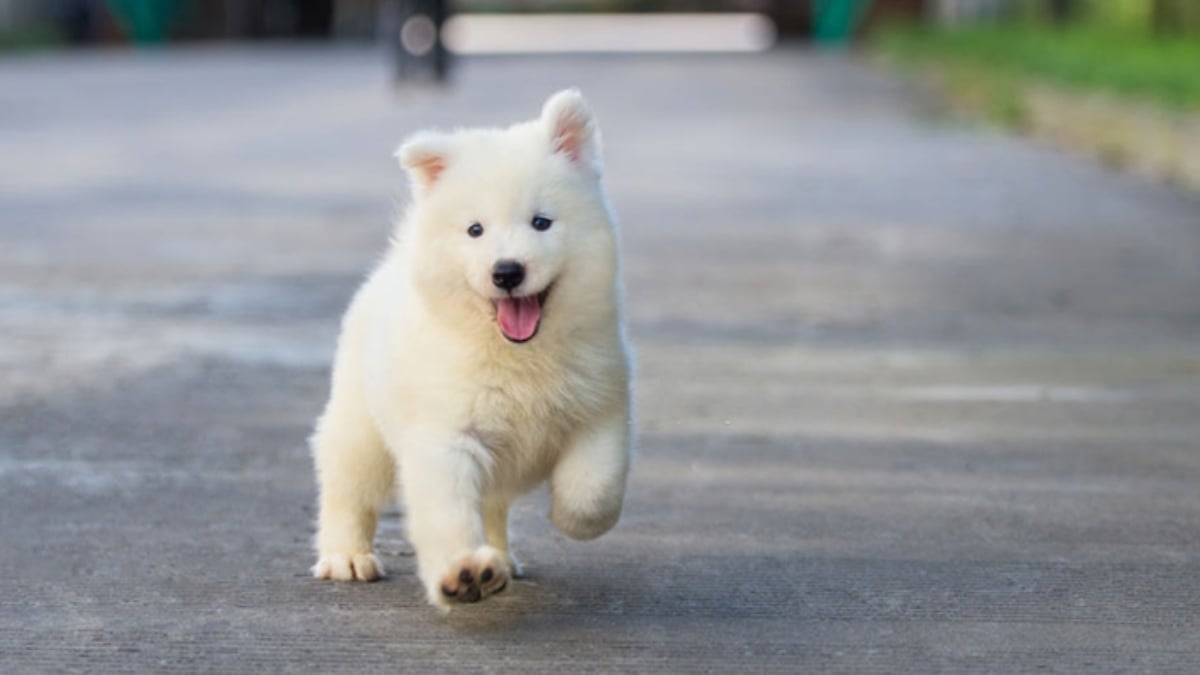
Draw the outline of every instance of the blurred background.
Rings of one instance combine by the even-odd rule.
[[[163,0],[0,0],[0,51],[75,47],[160,46],[177,43],[298,40],[337,42],[378,42],[391,48],[394,77],[403,79],[426,73],[440,80],[448,75],[449,54],[505,53],[759,51],[774,44],[867,45],[871,52],[907,62],[939,62],[946,67],[971,66],[990,83],[972,85],[993,119],[1019,118],[1021,102],[1012,100],[1012,74],[1144,96],[1171,105],[1200,106],[1200,89],[1194,71],[1200,25],[1200,6],[1192,0],[529,0],[514,3],[492,0]]]
[[[1169,36],[1200,32],[1200,10],[1192,0],[559,0],[523,0],[515,3],[496,0],[461,0],[457,3],[424,3],[430,6],[448,4],[445,12],[470,14],[615,13],[682,13],[757,12],[769,16],[781,35],[787,38],[837,40],[868,34],[881,24],[923,18],[943,26],[979,22],[1020,22],[1023,26],[1050,25],[1061,27],[1082,24]],[[7,46],[79,45],[113,43],[156,44],[171,41],[287,39],[373,39],[379,36],[390,12],[423,3],[380,0],[5,0],[0,5],[0,44]]]

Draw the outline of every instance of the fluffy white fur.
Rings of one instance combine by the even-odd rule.
[[[623,329],[616,232],[602,185],[599,130],[580,92],[568,89],[548,99],[538,119],[506,128],[417,133],[396,152],[413,185],[413,199],[386,256],[355,297],[344,318],[334,366],[330,399],[311,439],[320,490],[316,578],[371,581],[385,573],[372,548],[378,513],[399,486],[421,580],[431,603],[444,606],[481,599],[500,591],[518,570],[508,544],[508,508],[514,499],[548,479],[552,496],[550,519],[559,530],[575,539],[592,539],[612,528],[621,512],[630,455],[630,362]],[[494,302],[505,294],[492,283],[493,265],[499,260],[519,260],[528,272],[516,294],[529,296],[549,288],[537,336],[525,343],[510,343],[498,328]],[[535,214],[553,219],[550,229],[538,232],[530,224]],[[475,222],[485,227],[482,236],[470,237],[466,230]]]

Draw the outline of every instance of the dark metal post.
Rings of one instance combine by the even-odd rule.
[[[394,55],[396,80],[401,81],[416,78],[423,72],[431,73],[435,80],[442,82],[448,77],[449,56],[442,39],[442,29],[449,13],[448,0],[389,0],[382,5],[381,30],[385,31],[384,38]]]

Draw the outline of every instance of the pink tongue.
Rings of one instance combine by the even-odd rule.
[[[497,301],[497,318],[500,327],[505,336],[512,340],[521,341],[527,340],[535,334],[540,320],[540,306],[536,295],[519,298],[505,298]]]

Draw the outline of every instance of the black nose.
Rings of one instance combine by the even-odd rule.
[[[513,289],[520,285],[523,281],[525,276],[525,269],[523,265],[517,262],[509,260],[504,260],[496,263],[493,267],[493,272],[492,276],[494,285],[499,288],[508,291]]]

